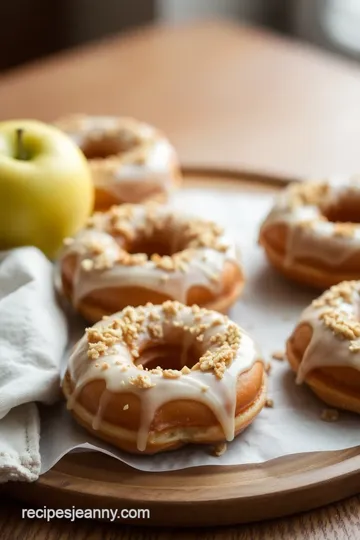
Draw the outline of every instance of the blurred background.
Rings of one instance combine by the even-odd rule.
[[[316,45],[322,48],[360,60],[360,0],[127,0],[12,0],[0,2],[0,70],[3,71],[22,64],[48,55],[52,53],[106,37],[146,24],[156,23],[174,23],[219,17],[232,19],[247,24],[256,24]]]

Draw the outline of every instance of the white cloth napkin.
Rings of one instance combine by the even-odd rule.
[[[40,434],[38,409],[34,402],[53,403],[59,398],[59,373],[61,361],[66,346],[68,333],[66,319],[56,299],[53,282],[53,266],[38,249],[27,247],[0,253],[0,482],[11,480],[36,480],[40,470],[40,457],[39,446]]]

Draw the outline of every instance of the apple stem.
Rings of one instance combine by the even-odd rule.
[[[16,141],[16,145],[17,151],[16,158],[20,160],[27,160],[26,155],[23,143],[23,139],[24,129],[20,128],[16,130],[16,137],[17,137]]]

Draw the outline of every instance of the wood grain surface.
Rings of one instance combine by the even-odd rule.
[[[46,521],[30,519],[21,519],[21,506],[16,503],[2,500],[0,512],[0,540],[357,540],[360,536],[360,497],[354,497],[346,501],[310,512],[289,518],[254,524],[231,527],[214,527],[202,529],[191,529],[187,531],[174,528],[148,528],[145,523],[134,526],[122,526],[91,521],[80,520],[73,522],[61,520]],[[188,511],[196,511],[195,508]]]
[[[148,526],[204,527],[236,524],[275,518],[315,508],[359,492],[360,476],[360,457],[358,448],[339,452],[304,454],[245,467],[207,467],[160,473],[147,473],[125,466],[112,458],[99,454],[70,454],[33,484],[10,484],[6,490],[9,495],[26,502],[30,508],[35,507],[94,509],[145,509],[149,511]],[[131,524],[132,520],[119,518],[118,523]],[[197,511],[189,511],[193,507]]]
[[[190,163],[245,168],[296,176],[360,171],[360,153],[357,148],[360,137],[360,71],[357,65],[262,31],[240,27],[234,24],[210,22],[191,26],[150,28],[57,57],[0,77],[0,118],[33,117],[49,120],[70,112],[134,115],[157,125],[166,131],[179,150],[183,161]]]

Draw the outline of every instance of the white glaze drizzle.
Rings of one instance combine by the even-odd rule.
[[[98,229],[84,229],[75,238],[72,244],[66,247],[61,256],[62,260],[72,254],[76,254],[77,260],[73,283],[73,302],[75,306],[91,292],[113,287],[141,287],[167,295],[171,299],[186,303],[188,291],[194,286],[201,286],[220,295],[222,285],[220,276],[226,262],[231,261],[241,269],[238,249],[234,242],[224,233],[219,238],[219,242],[226,246],[226,250],[222,251],[207,247],[192,248],[186,271],[178,269],[169,272],[157,267],[155,263],[149,259],[143,264],[129,266],[116,262],[121,249],[113,236],[105,231],[107,217],[104,213],[104,224],[99,223]],[[106,258],[113,264],[109,269],[85,271],[82,266],[82,261],[92,258],[92,254],[86,248],[87,242],[95,241],[102,244]],[[162,205],[153,205],[159,220],[170,215],[174,225],[171,239],[173,247],[178,246],[182,228],[191,218],[185,215],[175,214],[173,209]],[[141,229],[144,225],[146,218],[146,207],[141,205],[132,205],[134,212],[132,223],[135,230]]]
[[[155,128],[145,123],[137,121],[131,118],[92,116],[94,117],[78,116],[57,122],[58,126],[67,133],[80,148],[84,147],[87,138],[94,133],[100,138],[102,135],[120,128],[132,130],[139,138],[138,145],[134,148],[124,152],[120,156],[111,157],[106,160],[89,160],[95,186],[113,195],[119,199],[131,203],[136,203],[159,192],[163,191],[169,194],[174,186],[174,171],[178,170],[178,161],[175,150],[168,140]]]
[[[287,226],[288,231],[285,252],[285,265],[290,266],[294,261],[308,257],[322,262],[334,267],[341,265],[355,253],[360,252],[360,225],[354,223],[353,234],[349,236],[336,234],[337,224],[326,220],[322,214],[320,207],[314,204],[292,205],[292,201],[294,186],[291,185],[281,193],[272,209],[265,220],[261,228],[262,232],[273,225],[283,224]],[[360,207],[360,180],[358,176],[348,179],[332,179],[325,182],[313,182],[312,185],[319,184],[328,186],[328,192],[319,202],[323,208],[335,205],[338,200],[348,197],[358,198]],[[312,222],[310,226],[303,226],[307,222]],[[305,190],[308,183],[302,183]]]
[[[94,430],[98,430],[101,424],[102,416],[109,402],[111,397],[111,392],[110,394],[109,390],[105,389],[102,394],[100,400],[99,406],[96,415],[95,415],[92,423],[92,427]]]
[[[329,304],[322,305],[321,300],[328,292],[321,296],[307,308],[302,313],[298,326],[305,323],[311,327],[312,331],[311,339],[305,351],[297,373],[297,383],[301,384],[309,373],[316,368],[333,367],[337,366],[350,367],[360,370],[360,351],[350,349],[350,346],[360,349],[360,338],[356,338],[352,340],[345,338],[340,332],[337,334],[323,322],[322,315],[328,312],[341,315],[343,323],[358,321],[360,313],[360,282],[344,282],[338,286],[333,287],[330,291],[336,290],[336,287],[342,286],[347,283],[352,284],[352,289],[351,298],[346,299],[341,296],[336,296],[330,307]]]
[[[241,330],[240,344],[233,360],[225,371],[223,378],[217,378],[213,371],[193,370],[189,373],[173,379],[145,370],[140,370],[134,363],[126,344],[119,343],[113,346],[109,354],[95,361],[87,357],[88,345],[86,335],[81,339],[68,361],[68,370],[75,387],[68,401],[68,409],[74,408],[78,396],[84,386],[95,380],[103,380],[106,386],[100,401],[100,405],[92,425],[93,429],[100,429],[101,421],[110,393],[133,393],[139,397],[141,405],[141,419],[137,439],[137,447],[139,451],[145,451],[153,419],[157,410],[170,401],[193,400],[205,404],[214,414],[223,430],[226,440],[231,441],[234,437],[237,382],[240,374],[250,369],[256,361],[262,361],[254,342],[245,331]],[[191,308],[183,306],[177,313],[169,318],[162,311],[160,306],[146,306],[144,309],[147,314],[156,311],[159,315],[164,334],[164,340],[157,340],[157,343],[172,341],[180,341],[185,337],[186,343],[185,347],[189,348],[196,341],[196,337],[182,327],[174,326],[177,322],[190,328],[199,323],[194,320],[194,314]],[[217,322],[213,326],[209,326],[204,332],[204,336],[201,346],[201,354],[208,350],[215,351],[220,346],[210,340],[216,334],[225,334],[231,321],[215,312],[207,311],[201,320],[202,324]],[[131,379],[141,374],[148,376],[154,386],[150,388],[139,388],[131,383]],[[150,338],[145,324],[137,342],[143,346],[150,341],[154,344],[154,338]],[[119,317],[121,312],[93,326],[96,327],[107,324],[113,319]],[[106,362],[108,369],[101,369],[102,362]]]

